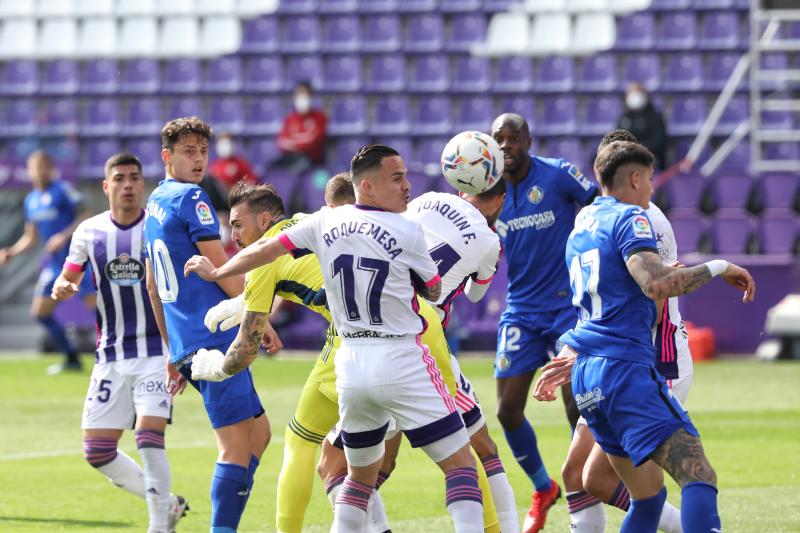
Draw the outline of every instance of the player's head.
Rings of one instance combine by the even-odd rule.
[[[623,129],[616,129],[605,134],[598,146],[596,153],[599,153],[604,148],[613,142],[618,141],[622,141],[640,144],[639,141],[634,134],[627,130]]]
[[[506,187],[505,180],[500,179],[493,187],[479,194],[469,194],[461,192],[459,195],[470,203],[480,211],[486,219],[489,226],[493,226],[497,219],[501,210],[506,193]]]
[[[141,162],[135,155],[128,153],[119,153],[112,156],[106,161],[104,169],[105,177],[102,184],[103,191],[109,199],[109,203],[112,209],[131,212],[140,210],[145,192],[145,185],[141,170]]]
[[[397,151],[384,145],[370,145],[360,149],[351,160],[351,177],[355,191],[356,203],[368,205],[396,213],[405,212],[410,196],[410,185],[407,179],[407,169],[402,159]]]
[[[52,181],[54,168],[51,156],[43,150],[36,150],[30,154],[27,160],[27,170],[29,177],[35,188],[40,189],[46,188]]]
[[[203,179],[208,162],[209,141],[213,132],[210,126],[197,117],[185,117],[171,120],[162,128],[162,159],[165,165],[167,175],[177,180],[194,183],[199,183]]]
[[[245,180],[241,180],[229,191],[228,200],[230,211],[231,238],[241,248],[248,246],[261,238],[266,230],[270,228],[273,224],[285,216],[284,203],[272,185],[267,184],[249,185]]]
[[[532,141],[528,123],[522,116],[514,113],[503,113],[494,120],[491,127],[491,134],[502,150],[504,155],[504,174],[511,175],[525,167]]]
[[[313,90],[310,82],[306,81],[300,81],[294,86],[293,99],[293,104],[296,111],[301,114],[305,114],[309,112],[311,108],[313,95]]]
[[[651,152],[641,144],[624,141],[615,141],[602,149],[595,160],[594,169],[602,186],[605,195],[613,196],[622,202],[633,204],[647,209],[652,193],[652,180],[654,158]]]
[[[325,202],[327,206],[332,208],[355,203],[355,193],[353,183],[349,171],[337,174],[330,178],[326,184],[325,191]]]

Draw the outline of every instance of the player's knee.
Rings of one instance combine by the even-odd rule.
[[[583,470],[582,465],[577,465],[571,460],[569,455],[564,463],[563,463],[561,471],[561,476],[565,487],[571,491],[580,490],[579,487],[583,486],[585,487],[583,477]]]
[[[99,468],[113,461],[117,456],[117,439],[108,437],[85,437],[83,443],[84,456],[89,465],[95,468]]]
[[[705,456],[701,456],[691,463],[683,474],[684,480],[679,481],[681,486],[693,482],[702,482],[716,487],[717,483],[717,478],[716,473],[708,460]]]
[[[590,495],[603,501],[608,501],[611,496],[606,489],[606,484],[600,475],[590,469],[585,469],[579,477],[584,490]]]
[[[502,401],[498,403],[496,414],[499,421],[504,430],[509,431],[515,429],[521,425],[523,420],[523,412],[516,406]]]
[[[488,432],[483,429],[471,437],[470,442],[473,449],[480,459],[485,459],[484,458],[498,455],[498,450],[496,445],[489,435]]]

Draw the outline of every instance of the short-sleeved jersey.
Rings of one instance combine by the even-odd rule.
[[[449,319],[449,311],[452,300],[462,291],[468,279],[480,284],[485,284],[490,282],[495,272],[500,251],[499,237],[488,225],[484,216],[471,204],[457,195],[439,192],[428,192],[411,201],[404,215],[422,226],[430,255],[436,264],[442,281],[442,294],[435,304],[445,327]]]
[[[579,353],[645,363],[651,365],[655,363],[655,349],[652,342],[652,330],[656,317],[656,304],[644,294],[627,269],[626,261],[634,253],[644,250],[658,252],[651,223],[644,209],[617,201],[614,197],[604,196],[595,199],[593,203],[580,211],[567,243],[565,256],[570,278],[574,306],[580,317],[576,326],[561,336],[561,340]]]
[[[45,242],[54,235],[62,231],[74,221],[83,201],[82,195],[68,183],[63,181],[54,181],[44,190],[35,189],[28,194],[24,201],[24,215],[26,221],[34,224],[41,241]],[[60,268],[67,256],[69,246],[66,246],[52,254],[50,258],[53,264]]]
[[[415,289],[419,284],[432,285],[440,279],[435,264],[429,255],[423,231],[419,225],[398,214],[366,206],[348,205],[333,209],[325,207],[298,224],[282,232],[279,237],[283,245],[296,256],[311,252],[317,255],[324,276],[328,305],[336,328],[343,339],[417,335],[423,331],[425,324],[414,308],[417,307]]]
[[[506,309],[511,312],[544,312],[566,308],[570,305],[569,278],[563,267],[563,253],[567,239],[573,227],[577,205],[585,206],[596,192],[596,186],[590,181],[573,165],[561,159],[553,159],[531,156],[529,174],[515,186],[509,186],[496,226],[508,266],[509,285]]]
[[[134,223],[125,226],[117,224],[111,217],[111,211],[106,211],[81,222],[74,233],[64,267],[74,272],[84,271],[90,263],[97,288],[97,305],[96,322],[98,335],[95,362],[111,362],[119,360],[163,355],[168,353],[160,335],[152,309],[145,282],[144,209],[141,215]]]
[[[247,311],[266,313],[270,313],[275,295],[307,307],[323,316],[330,322],[331,318],[326,305],[326,296],[323,286],[324,282],[319,262],[315,256],[307,255],[295,259],[285,254],[273,262],[259,267],[246,274],[244,297]],[[267,230],[262,238],[267,239],[276,236],[309,216],[305,214],[295,214],[292,218],[280,221]]]
[[[190,257],[200,253],[195,243],[199,241],[220,239],[218,218],[205,192],[198,185],[167,178],[162,181],[149,197],[145,222],[146,255],[150,259],[165,317],[172,361],[178,361],[202,347],[210,348],[229,345],[236,337],[237,328],[212,334],[204,326],[204,317],[207,310],[228,297],[216,283],[206,282],[193,273],[188,277],[183,276],[183,266]]]

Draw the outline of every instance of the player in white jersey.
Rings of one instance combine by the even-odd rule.
[[[459,532],[482,531],[482,502],[474,460],[470,455],[466,430],[431,355],[418,338],[426,324],[415,311],[415,290],[433,302],[441,295],[441,283],[436,266],[428,253],[421,226],[398,215],[407,209],[409,187],[405,165],[396,150],[375,144],[361,149],[354,157],[350,169],[356,192],[356,205],[322,209],[275,238],[257,242],[235,256],[228,264],[216,269],[204,258],[195,256],[186,263],[185,272],[196,272],[205,279],[213,280],[249,270],[291,251],[295,256],[310,251],[318,256],[323,271],[329,306],[342,344],[335,357],[342,435],[349,472],[335,504],[334,527],[337,531],[359,531],[366,525],[366,510],[384,456],[384,437],[391,418],[414,446],[420,447],[445,471],[447,508]],[[236,359],[219,354],[217,367],[209,373],[222,377],[237,370]]]
[[[86,268],[90,265],[97,288],[97,345],[95,363],[83,411],[84,452],[87,461],[116,485],[146,500],[149,512],[149,533],[164,533],[174,531],[178,520],[188,508],[186,499],[170,494],[171,478],[164,442],[165,429],[171,414],[171,398],[166,389],[165,356],[167,349],[160,336],[144,282],[143,224],[145,212],[141,207],[145,187],[138,158],[130,154],[116,154],[106,162],[103,189],[109,199],[110,210],[82,221],[75,231],[63,269],[53,287],[51,297],[55,300],[67,300],[77,293]],[[136,444],[143,464],[143,469],[117,446],[123,431],[135,427]]]

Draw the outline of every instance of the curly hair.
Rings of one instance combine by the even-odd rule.
[[[179,142],[181,137],[191,134],[195,134],[207,140],[211,138],[212,132],[212,128],[196,116],[173,119],[166,123],[161,132],[162,144],[162,148],[173,151],[175,145]]]

